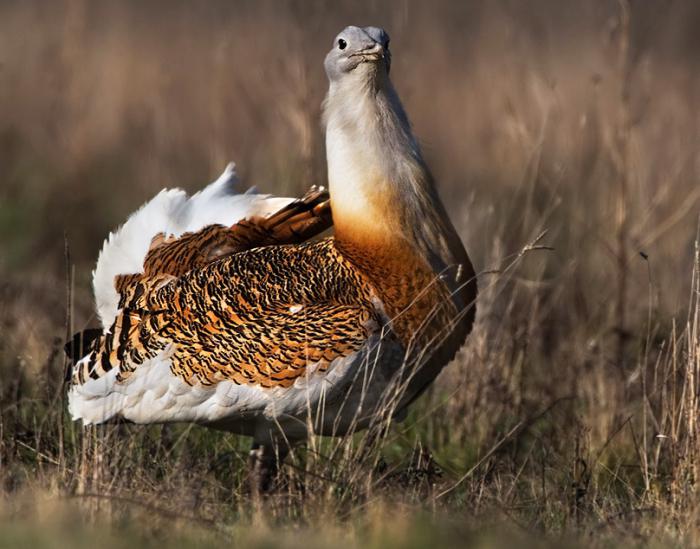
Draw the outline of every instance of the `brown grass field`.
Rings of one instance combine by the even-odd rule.
[[[700,69],[700,3],[667,0],[521,1],[209,1],[3,0],[0,9],[0,547],[193,547],[235,544],[260,547],[405,547],[533,545],[700,547]],[[191,426],[116,426],[85,430],[66,417],[61,344],[69,333],[94,324],[89,279],[103,237],[164,186],[197,190],[235,159],[244,182],[267,192],[297,194],[326,180],[320,107],[327,85],[321,62],[335,34],[347,24],[384,25],[392,36],[392,75],[436,178],[440,192],[480,274],[477,325],[466,346],[404,420],[371,445],[361,433],[344,440],[312,438],[285,465],[283,487],[263,501],[252,501],[243,488],[248,439]]]

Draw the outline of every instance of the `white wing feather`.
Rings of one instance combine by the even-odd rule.
[[[234,164],[230,163],[219,178],[201,191],[190,197],[182,189],[165,189],[131,215],[125,223],[105,240],[93,274],[93,287],[97,311],[103,328],[107,329],[113,322],[117,314],[119,296],[114,286],[114,279],[117,275],[143,272],[143,263],[153,237],[160,232],[178,237],[181,233],[196,231],[210,224],[232,225],[244,218],[257,215],[269,215],[291,202],[292,198],[281,198],[258,194],[252,189],[244,193],[239,193],[235,190],[238,183]]]

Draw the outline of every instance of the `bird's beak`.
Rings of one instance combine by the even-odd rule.
[[[358,52],[351,54],[351,57],[355,57],[358,56],[363,58],[363,61],[378,61],[385,57],[385,50],[383,46],[379,43],[375,43],[372,47],[364,49]]]

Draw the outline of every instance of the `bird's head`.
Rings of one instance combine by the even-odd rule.
[[[340,33],[335,38],[331,49],[325,59],[324,66],[330,82],[337,82],[351,74],[363,76],[367,78],[374,78],[381,74],[387,75],[390,69],[391,55],[389,49],[389,35],[384,29],[376,27],[366,27],[348,26]]]

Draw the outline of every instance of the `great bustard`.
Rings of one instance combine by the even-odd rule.
[[[138,423],[193,422],[254,437],[254,461],[269,474],[276,468],[275,446],[281,451],[313,432],[336,435],[367,426],[389,402],[392,416],[400,412],[437,376],[463,343],[473,324],[477,288],[472,265],[441,203],[402,106],[390,80],[389,36],[382,28],[350,26],[337,36],[324,62],[330,85],[324,105],[330,199],[335,236],[317,241],[304,241],[329,226],[330,215],[323,191],[312,191],[300,201],[232,192],[233,174],[230,169],[216,182],[188,200],[182,191],[162,191],[106,240],[94,273],[94,291],[103,330],[86,332],[71,345],[76,362],[72,371],[69,403],[72,416],[86,423],[100,423],[119,418]]]

